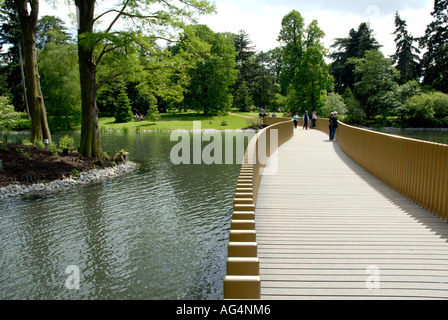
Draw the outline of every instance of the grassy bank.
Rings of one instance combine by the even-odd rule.
[[[231,130],[243,129],[251,126],[258,121],[258,113],[239,113],[238,115],[210,116],[206,116],[195,113],[188,113],[176,114],[168,113],[166,114],[161,114],[160,120],[156,122],[146,121],[133,121],[126,123],[115,123],[115,118],[111,117],[107,117],[99,118],[99,125],[102,130],[139,131],[145,131],[149,130],[158,131],[164,131],[181,129],[184,130],[193,130],[193,121],[200,121],[202,129]]]

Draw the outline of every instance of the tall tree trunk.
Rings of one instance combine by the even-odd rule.
[[[97,94],[97,88],[96,77],[97,67],[94,60],[94,46],[90,44],[86,45],[82,40],[83,35],[93,34],[94,15],[95,1],[89,0],[75,0],[78,12],[78,44],[79,66],[81,84],[82,106],[81,140],[80,143],[80,153],[88,157],[102,157],[103,155],[100,140],[100,135],[98,119]]]
[[[29,105],[32,121],[31,138],[31,142],[47,140],[51,141],[51,134],[48,125],[45,106],[40,84],[40,79],[38,71],[36,52],[36,31],[38,18],[39,4],[39,0],[14,0],[17,9],[23,36],[23,43],[25,67],[25,81],[27,89],[27,98]],[[28,2],[30,5],[30,11],[29,13]]]

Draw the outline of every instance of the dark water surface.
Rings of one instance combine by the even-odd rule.
[[[225,275],[228,235],[233,207],[233,198],[240,165],[174,165],[170,160],[170,151],[177,142],[170,142],[170,133],[109,133],[102,136],[103,147],[110,155],[123,148],[130,152],[132,160],[140,164],[138,170],[122,177],[102,183],[36,199],[18,200],[0,202],[0,299],[159,299],[170,300],[181,299],[192,300],[223,299],[222,279]],[[68,266],[74,266],[79,269],[79,289],[71,289],[66,283],[73,275]]]

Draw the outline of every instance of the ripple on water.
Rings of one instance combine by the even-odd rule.
[[[225,274],[226,247],[235,185],[239,166],[175,166],[167,160],[170,151],[169,136],[142,135],[132,140],[128,135],[126,142],[131,148],[122,147],[124,137],[103,138],[104,143],[127,149],[141,158],[134,159],[141,166],[134,172],[98,185],[93,185],[35,199],[22,199],[0,203],[0,242],[5,245],[0,246],[0,299],[222,299],[222,279]],[[68,275],[65,269],[71,265],[78,266],[81,272],[80,289],[76,291],[68,290],[65,285]]]

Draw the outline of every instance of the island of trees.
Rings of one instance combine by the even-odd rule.
[[[159,0],[155,1],[123,0],[102,12],[97,1],[76,0],[71,3],[77,7],[77,30],[71,30],[57,17],[47,15],[38,20],[39,0],[0,0],[0,132],[30,126],[32,142],[51,139],[51,132],[69,130],[81,123],[80,153],[86,156],[102,157],[98,115],[112,116],[119,122],[133,121],[135,115],[143,115],[148,121],[157,121],[161,113],[192,110],[205,115],[223,114],[231,110],[245,112],[260,108],[270,111],[284,110],[292,114],[315,111],[323,118],[336,109],[348,122],[403,126],[448,126],[448,1],[434,0],[433,21],[429,23],[423,37],[416,38],[408,32],[406,23],[397,11],[395,15],[395,55],[385,57],[369,23],[363,23],[352,29],[346,37],[336,39],[329,49],[323,45],[324,32],[316,20],[308,22],[294,9],[283,18],[278,38],[279,46],[267,52],[256,51],[248,33],[241,29],[237,34],[213,32],[208,26],[196,24],[197,17],[215,12],[216,8],[205,0]]]

